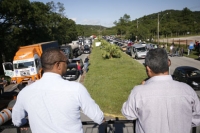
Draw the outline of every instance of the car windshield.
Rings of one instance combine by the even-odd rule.
[[[71,63],[76,63],[77,61],[81,61],[79,60],[72,60]]]
[[[139,52],[145,52],[146,50],[146,48],[144,47],[140,47],[142,48],[137,48],[136,51]]]
[[[192,71],[188,71],[187,73],[189,77],[193,77],[200,76],[200,70],[194,70]]]
[[[70,53],[70,49],[68,48],[64,49],[61,50],[66,54],[69,54]]]
[[[29,61],[29,62],[15,63],[14,65],[14,69],[21,69],[25,68],[34,67],[34,62],[33,61]]]

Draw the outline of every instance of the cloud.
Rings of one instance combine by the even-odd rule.
[[[107,21],[102,22],[101,20],[97,19],[85,19],[81,20],[76,18],[69,18],[72,19],[74,21],[75,21],[76,24],[87,25],[101,25],[106,27],[110,27],[114,26],[113,22],[105,22]]]
[[[84,21],[83,19],[81,23],[83,24],[92,25],[101,25],[101,21],[99,20],[87,19],[84,19]]]
[[[77,18],[69,18],[76,22],[77,20]]]

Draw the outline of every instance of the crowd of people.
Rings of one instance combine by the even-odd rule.
[[[104,114],[100,107],[90,95],[85,86],[80,83],[73,81],[68,81],[63,79],[62,76],[66,71],[67,65],[66,61],[68,60],[61,50],[54,48],[50,48],[43,52],[41,57],[41,61],[44,73],[41,79],[37,80],[37,82],[31,82],[28,86],[23,86],[22,83],[19,84],[20,92],[17,97],[16,102],[12,110],[12,121],[15,126],[21,126],[29,122],[32,133],[54,132],[57,133],[67,132],[74,133],[83,133],[82,123],[80,117],[80,111],[81,111],[99,125],[105,122]],[[166,49],[162,48],[158,48],[154,49],[150,49],[146,56],[144,64],[148,78],[143,81],[141,85],[135,86],[130,93],[126,101],[123,103],[121,111],[124,116],[125,117],[130,120],[136,120],[136,128],[135,126],[136,133],[176,133],[180,132],[185,133],[189,133],[192,127],[200,125],[200,101],[195,91],[187,84],[173,80],[169,72],[169,68],[171,64]],[[86,61],[86,63],[89,59],[89,56]],[[2,78],[0,84],[2,83]]]
[[[179,46],[176,47],[172,42],[172,46],[171,44],[169,51],[169,55],[172,57],[177,56],[183,56],[184,53],[184,49],[182,45],[181,47]]]

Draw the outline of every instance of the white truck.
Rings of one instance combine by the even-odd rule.
[[[12,62],[6,62],[2,63],[5,76],[7,76],[11,77],[12,82],[18,83],[19,84],[20,82],[27,83],[30,79],[34,80],[36,79],[40,79],[42,75],[42,72],[41,59],[40,59],[43,52],[44,51],[48,48],[52,47],[59,48],[59,45],[57,41],[51,41],[49,42],[43,42],[35,44],[25,46],[21,46],[17,52],[16,52]]]

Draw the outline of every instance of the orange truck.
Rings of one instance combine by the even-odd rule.
[[[23,82],[25,85],[30,79],[33,80],[40,79],[42,74],[42,69],[40,57],[41,57],[42,52],[48,48],[53,47],[59,48],[58,42],[56,41],[52,41],[48,42],[44,42],[36,44],[34,44],[26,46],[21,46],[14,56],[12,64],[11,62],[5,62],[3,63],[3,67],[5,75],[11,77],[11,82],[17,83]]]

